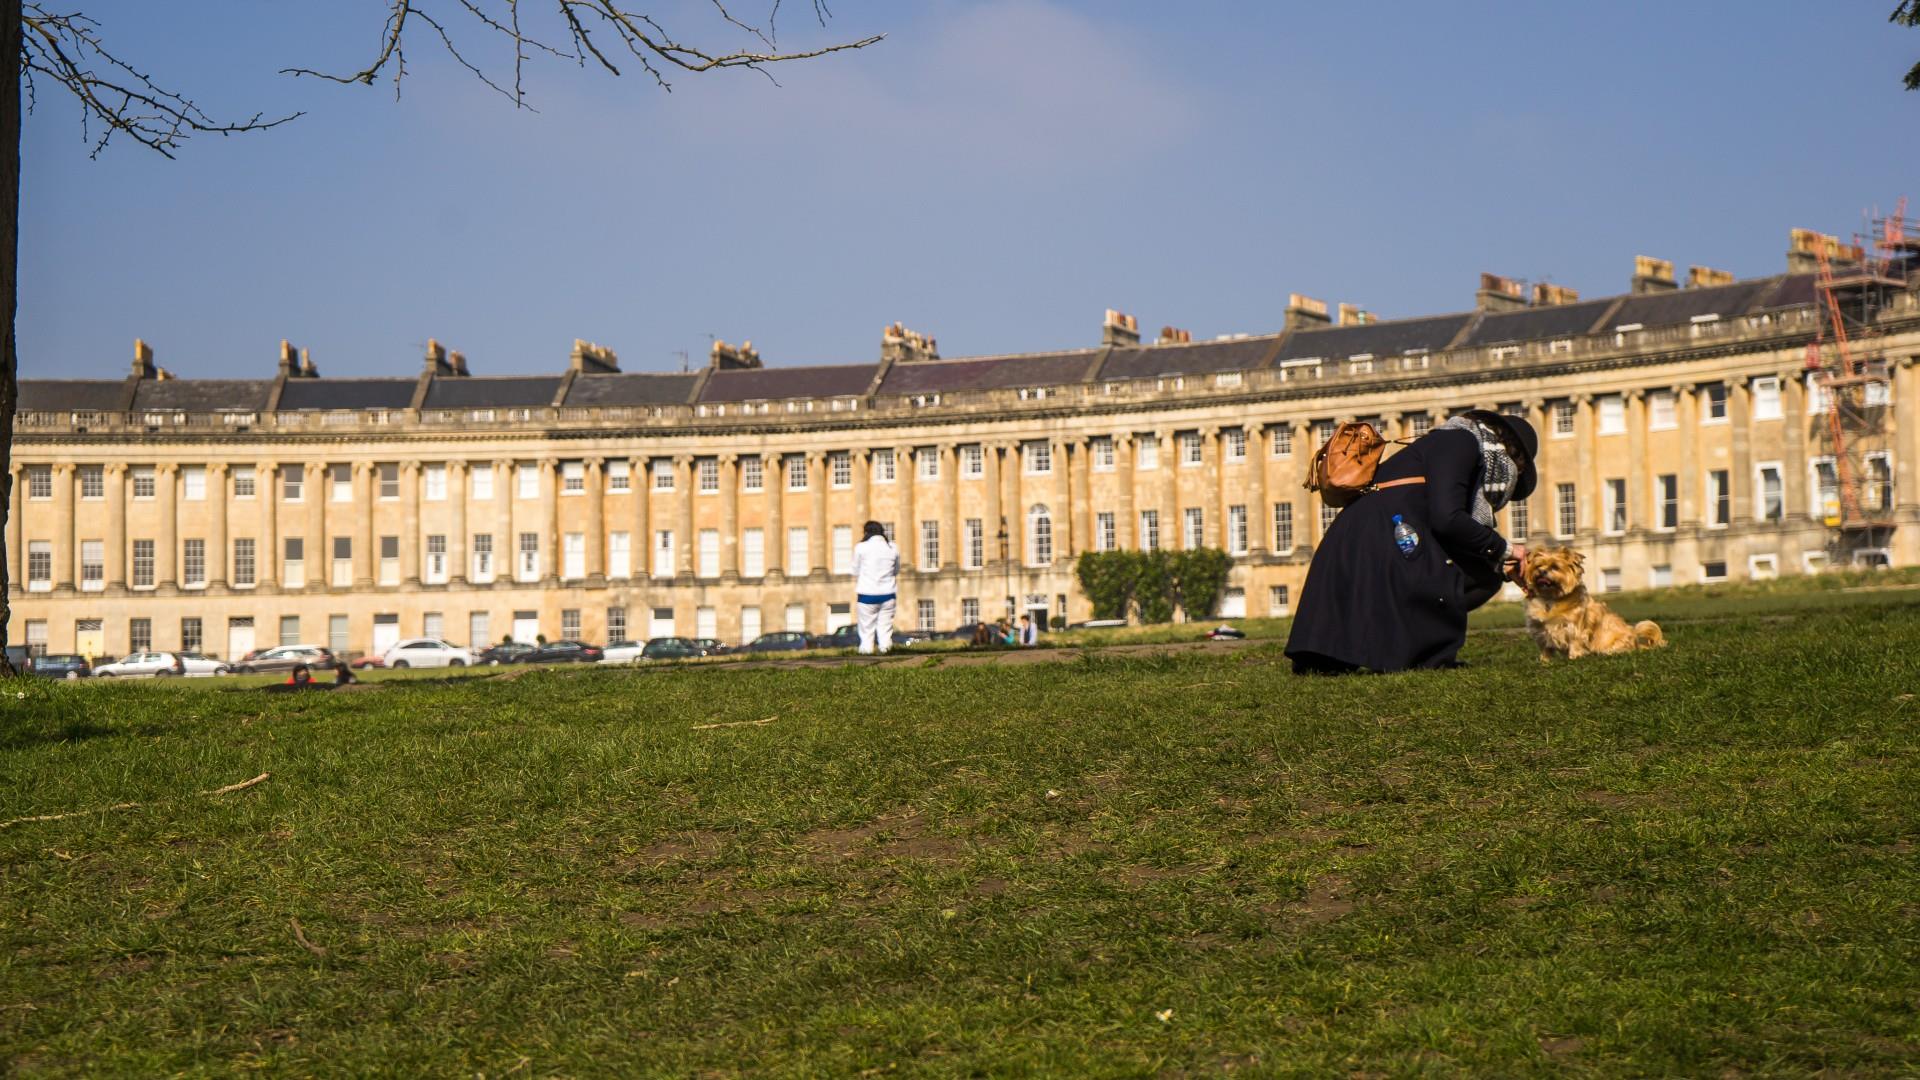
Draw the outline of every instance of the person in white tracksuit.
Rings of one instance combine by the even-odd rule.
[[[853,551],[853,571],[856,581],[856,606],[860,654],[887,653],[892,643],[900,559],[897,547],[887,538],[884,527],[876,521],[867,521],[864,527],[864,537]]]

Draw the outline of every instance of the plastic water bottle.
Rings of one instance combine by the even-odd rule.
[[[1393,518],[1393,537],[1396,544],[1404,558],[1413,559],[1417,553],[1420,541],[1417,531],[1404,522],[1401,515],[1395,514]]]

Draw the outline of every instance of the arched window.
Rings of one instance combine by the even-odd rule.
[[[1028,514],[1029,566],[1050,566],[1053,559],[1053,541],[1050,512],[1046,504],[1034,504]]]

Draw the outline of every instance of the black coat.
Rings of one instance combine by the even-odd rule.
[[[1385,489],[1364,495],[1339,513],[1316,548],[1298,603],[1286,653],[1303,666],[1321,669],[1364,668],[1381,672],[1449,666],[1464,642],[1468,613],[1494,596],[1503,585],[1499,562],[1508,547],[1504,538],[1472,517],[1471,510],[1481,471],[1481,454],[1476,437],[1458,429],[1439,429],[1418,440],[1380,464],[1375,482],[1424,475],[1426,483]],[[1397,514],[1418,533],[1420,543],[1413,558],[1404,557],[1395,543],[1392,518]]]

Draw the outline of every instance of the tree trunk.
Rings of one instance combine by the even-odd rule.
[[[18,237],[21,148],[22,0],[0,0],[0,315],[4,315],[4,327],[0,331],[0,673],[13,673],[6,652],[11,615],[6,529],[11,503],[12,464],[11,457],[17,395],[17,365],[15,327],[18,284]]]

